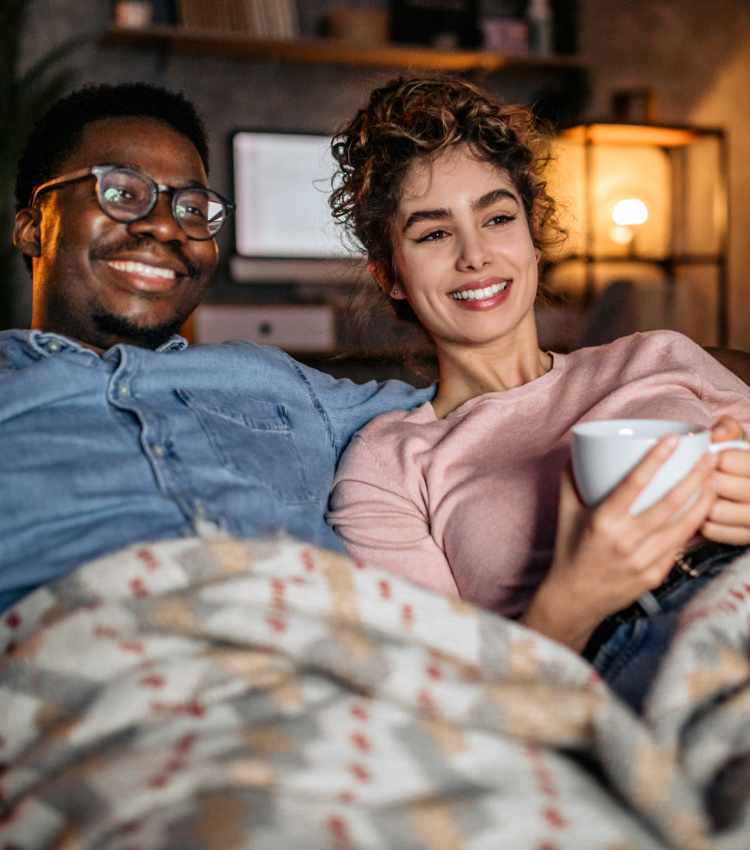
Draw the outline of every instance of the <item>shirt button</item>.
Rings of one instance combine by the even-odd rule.
[[[129,387],[125,384],[121,384],[118,389],[118,395],[121,397],[127,397],[129,394]]]
[[[60,350],[60,343],[56,342],[57,341],[53,341],[49,343],[48,348],[49,351],[54,353]]]
[[[164,446],[156,444],[152,448],[153,453],[156,457],[160,458],[164,457],[166,453]]]

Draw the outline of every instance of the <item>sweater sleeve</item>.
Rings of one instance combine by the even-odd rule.
[[[398,483],[399,474],[387,469],[379,456],[361,435],[356,435],[342,458],[333,488],[327,520],[344,542],[350,554],[360,560],[389,570],[443,594],[458,595],[456,583],[444,552],[431,535],[429,517],[425,506],[417,504]]]
[[[683,366],[699,376],[702,400],[710,411],[714,421],[724,414],[736,418],[745,429],[746,433],[750,435],[750,388],[732,372],[702,348],[685,337],[681,337],[680,356]]]

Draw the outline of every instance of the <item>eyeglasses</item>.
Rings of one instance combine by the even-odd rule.
[[[33,208],[39,195],[68,183],[92,176],[96,177],[96,196],[102,211],[113,220],[125,223],[131,223],[147,217],[155,207],[160,193],[165,192],[171,195],[171,210],[173,218],[190,239],[204,241],[215,237],[234,208],[234,204],[211,189],[191,186],[177,188],[158,183],[149,176],[131,168],[114,165],[97,165],[55,178],[40,185],[34,191],[30,202]]]

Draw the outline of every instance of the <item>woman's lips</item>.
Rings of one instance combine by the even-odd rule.
[[[481,310],[492,309],[507,300],[512,286],[512,280],[500,280],[480,286],[463,287],[448,294],[462,308],[473,310]]]

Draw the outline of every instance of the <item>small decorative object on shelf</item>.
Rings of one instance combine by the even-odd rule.
[[[178,19],[177,10],[177,0],[151,0],[151,4],[153,8],[152,24],[173,26],[176,25]]]
[[[488,17],[482,19],[481,25],[483,36],[483,45],[486,50],[490,50],[509,55],[526,55],[528,51],[528,26],[526,21],[509,17]]]
[[[552,52],[553,42],[553,29],[552,14],[549,4],[549,0],[529,0],[527,14],[529,52],[534,54],[546,56]]]
[[[390,0],[391,39],[396,42],[416,44],[426,44],[441,48],[476,48],[481,45],[482,35],[479,25],[478,4],[477,0]]]
[[[333,7],[327,11],[324,17],[324,35],[362,44],[382,44],[388,42],[388,11],[384,8],[373,9],[342,7]]]
[[[115,7],[115,24],[120,27],[127,28],[139,28],[148,26],[152,22],[154,9],[150,0],[117,0]]]

